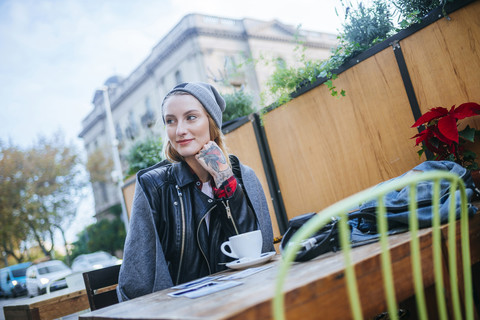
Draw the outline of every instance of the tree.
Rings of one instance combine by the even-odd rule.
[[[374,0],[370,6],[367,6],[360,2],[357,8],[350,7],[346,9],[346,19],[343,25],[343,37],[349,42],[356,45],[359,52],[366,50],[374,44],[384,40],[389,36],[389,34],[393,29],[393,24],[391,21],[391,15],[388,3],[382,0]]]
[[[50,139],[40,137],[34,146],[23,150],[18,148],[1,145],[0,164],[1,171],[0,184],[0,193],[2,217],[2,226],[0,230],[3,250],[12,256],[17,252],[21,252],[20,245],[23,241],[36,241],[45,255],[50,256],[54,245],[54,234],[57,229],[64,235],[65,229],[74,217],[77,205],[85,184],[82,177],[82,170],[78,153],[73,145],[67,145],[62,138],[62,133],[58,132]],[[49,248],[46,239],[52,244]],[[67,245],[64,238],[66,250],[68,255]]]
[[[24,255],[21,249],[21,242],[27,237],[28,229],[21,219],[22,192],[25,188],[25,180],[19,179],[22,175],[23,165],[23,152],[14,146],[8,146],[0,140],[0,248],[6,254],[13,257],[19,263],[23,261]]]
[[[150,137],[144,140],[136,142],[129,150],[128,154],[126,158],[129,165],[127,175],[130,175],[134,174],[140,170],[151,166],[161,161],[163,152],[162,150],[163,146],[162,140],[160,137],[156,138]]]
[[[117,250],[122,250],[124,245],[126,234],[124,225],[121,219],[117,218],[118,219],[110,220],[104,219],[94,224],[87,228],[87,231],[89,235],[89,240],[87,246],[90,252],[93,252],[101,250],[108,252],[114,256]]]
[[[116,209],[114,205],[110,211],[114,214],[115,218],[111,220],[104,219],[94,224],[88,226],[76,236],[78,240],[73,243],[72,258],[73,259],[81,254],[91,253],[100,250],[108,252],[113,255],[115,255],[116,251],[123,249],[126,235],[124,224],[120,217],[121,213],[121,208],[119,205]]]
[[[90,180],[92,184],[96,182],[105,183],[110,182],[111,178],[110,173],[113,167],[113,161],[111,157],[110,158],[110,153],[105,153],[103,150],[106,148],[98,148],[89,154],[86,166],[90,176]]]
[[[238,90],[231,94],[226,94],[222,95],[226,103],[226,107],[222,117],[224,122],[238,118],[252,113],[255,111],[252,106],[252,96],[248,94],[242,89]]]
[[[48,256],[53,248],[54,230],[57,229],[62,233],[65,247],[67,247],[64,235],[64,229],[74,218],[81,191],[85,183],[81,177],[81,169],[79,155],[73,145],[66,145],[59,133],[50,140],[41,137],[36,146],[32,147],[27,153],[28,162],[26,166],[29,182],[26,194],[29,198],[25,206],[29,225],[40,247],[46,252],[43,241],[48,233],[52,246],[48,252]],[[43,234],[43,239],[38,236]]]

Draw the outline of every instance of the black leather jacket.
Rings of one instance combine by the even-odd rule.
[[[191,171],[186,163],[179,164],[181,165],[161,167],[143,174],[139,180],[143,187],[152,208],[156,228],[172,280],[174,285],[192,280],[225,269],[224,263],[233,260],[224,255],[219,249],[221,244],[233,235],[258,229],[255,215],[247,200],[243,191],[238,163],[234,163],[234,174],[237,180],[237,187],[232,197],[220,199],[212,199],[203,193],[197,185],[198,179]],[[208,234],[206,226],[205,217],[210,211],[210,224]]]
[[[197,179],[185,162],[172,164],[164,161],[152,167],[138,172],[130,222],[124,249],[124,257],[120,272],[117,293],[120,301],[124,301],[222,270],[228,258],[221,253],[220,246],[222,242],[227,241],[229,236],[257,229],[261,229],[263,241],[262,252],[273,251],[273,232],[268,207],[262,187],[253,170],[240,163],[236,157],[230,156],[233,172],[237,180],[237,188],[233,196],[223,199],[212,199],[207,196],[196,186]],[[210,226],[208,234],[206,229],[205,214],[210,211]]]
[[[261,230],[263,239],[262,252],[273,251],[273,232],[268,207],[262,187],[253,170],[240,163],[236,157],[230,156],[234,175],[237,180],[237,188],[232,197],[221,199],[212,199],[205,195],[196,185],[197,179],[185,162],[172,164],[164,161],[152,167],[138,172],[130,222],[124,249],[124,257],[120,272],[117,292],[120,302],[160,290],[216,272],[226,268],[222,263],[232,260],[221,253],[220,244],[233,235],[257,229]],[[210,212],[209,233],[206,228],[205,215]]]

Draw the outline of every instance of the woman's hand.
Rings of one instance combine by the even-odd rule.
[[[202,167],[206,169],[213,178],[216,186],[218,188],[227,180],[233,175],[232,169],[228,165],[226,158],[222,151],[214,141],[207,142],[195,157]]]

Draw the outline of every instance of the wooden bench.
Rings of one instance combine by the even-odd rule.
[[[74,291],[70,289],[63,289],[46,295],[42,295],[37,297],[18,300],[11,304],[5,305],[3,308],[4,315],[6,320],[19,320],[30,319],[34,320],[45,319],[53,319],[76,313],[85,310],[89,309],[89,303],[85,289]]]

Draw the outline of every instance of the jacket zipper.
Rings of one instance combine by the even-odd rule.
[[[179,265],[176,282],[176,285],[178,285],[180,276],[180,273],[182,265],[184,252],[185,240],[185,216],[183,200],[183,195],[178,185],[176,185],[176,187],[179,198],[181,208],[182,222],[182,233],[181,252],[179,264]]]
[[[199,230],[202,223],[206,217],[217,205],[214,205],[213,207],[209,209],[207,213],[203,216],[197,228],[197,243],[204,258],[207,263],[208,271],[209,269],[209,274],[212,274],[209,262],[200,244],[199,237]]]
[[[233,218],[229,204],[229,200],[226,200],[226,204],[225,205],[225,201],[222,201],[225,207],[228,219],[230,219],[231,220],[236,233],[238,235],[239,233]]]

